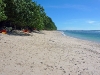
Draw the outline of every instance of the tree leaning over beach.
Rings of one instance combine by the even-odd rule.
[[[36,28],[38,30],[46,29],[49,30],[56,30],[57,28],[56,26],[50,17],[47,16],[44,10],[43,6],[40,6],[42,5],[36,3],[35,0],[33,3],[32,0],[3,0],[1,1],[5,4],[5,8],[4,6],[1,11],[5,13],[1,14],[0,13],[0,18],[1,18],[3,19],[1,20],[0,20],[1,22],[2,20],[4,21],[8,21],[15,25],[17,26],[15,27],[26,28]],[[1,16],[1,15],[5,15],[2,17]]]

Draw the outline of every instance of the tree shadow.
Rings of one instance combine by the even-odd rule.
[[[33,33],[44,34],[43,32],[35,30],[33,30]]]
[[[31,34],[24,32],[26,33],[19,31],[15,30],[11,32],[7,32],[8,35],[21,36],[30,36]]]
[[[18,30],[14,30],[10,32],[7,32],[8,35],[21,36],[32,36],[32,33],[43,34],[45,34],[43,32],[39,31],[33,31],[29,33],[30,32],[25,32]]]

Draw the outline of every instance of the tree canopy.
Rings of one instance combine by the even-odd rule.
[[[7,19],[7,15],[6,17],[4,9],[6,7],[5,3],[1,0],[0,1],[0,21],[6,20]]]
[[[49,16],[47,16],[45,12],[43,7],[39,4],[37,4],[34,0],[34,2],[31,0],[0,0],[0,22],[5,21],[5,22],[8,21],[12,23],[14,25],[16,25],[16,27],[25,28],[25,27],[28,28],[32,28],[30,29],[35,28],[38,30],[44,30],[42,29],[49,30],[56,30],[57,28],[55,24]]]

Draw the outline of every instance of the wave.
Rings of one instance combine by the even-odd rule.
[[[63,36],[66,36],[66,33],[65,35],[64,31],[60,31]]]

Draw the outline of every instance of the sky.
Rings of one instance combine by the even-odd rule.
[[[53,21],[57,27],[58,30],[100,30],[100,0],[32,0],[35,1],[42,6],[43,6],[44,9],[47,15],[47,16],[51,17]]]

